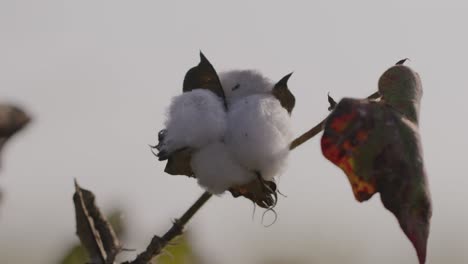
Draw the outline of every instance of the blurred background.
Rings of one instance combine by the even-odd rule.
[[[411,59],[407,64],[420,73],[424,89],[420,125],[434,208],[428,251],[428,263],[467,263],[468,254],[466,150],[468,146],[466,117],[468,42],[466,31],[468,4],[464,1],[277,1],[117,1],[1,0],[0,5],[0,100],[21,105],[33,116],[33,122],[7,145],[3,155],[0,182],[4,197],[0,205],[0,263],[59,263],[64,254],[77,242],[72,195],[74,191],[73,178],[97,195],[97,202],[106,214],[120,209],[119,219],[126,225],[125,247],[141,251],[155,233],[161,235],[170,227],[172,219],[179,216],[203,192],[193,179],[168,175],[163,172],[164,165],[151,154],[148,145],[154,143],[165,119],[165,109],[171,97],[180,93],[185,72],[199,61],[198,52],[202,50],[217,70],[255,68],[275,81],[294,70],[289,86],[298,99],[293,118],[295,134],[301,134],[327,115],[327,91],[337,100],[343,97],[365,97],[376,90],[379,76],[398,60],[407,57]],[[288,171],[279,179],[279,190],[288,197],[281,197],[276,208],[278,221],[267,229],[262,223],[262,210],[257,209],[253,218],[253,205],[246,199],[235,199],[229,194],[214,198],[189,222],[187,241],[200,263],[259,263],[417,263],[415,251],[400,229],[394,216],[383,207],[377,194],[368,202],[360,204],[355,201],[347,179],[341,170],[322,157],[318,136],[291,153]],[[121,257],[131,259],[137,252],[127,252]]]

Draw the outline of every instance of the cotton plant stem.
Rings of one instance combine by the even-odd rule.
[[[181,235],[186,224],[205,203],[212,197],[211,193],[205,191],[198,199],[180,218],[175,220],[172,226],[162,237],[154,236],[144,252],[140,253],[134,261],[122,263],[125,264],[146,264],[150,262],[152,258],[160,254],[163,248],[173,239],[177,236]],[[318,124],[308,131],[291,142],[290,146],[290,150],[294,149],[298,146],[302,144],[316,135],[321,132],[323,128],[323,124],[325,120],[324,120]]]
[[[198,199],[180,218],[175,220],[172,226],[162,237],[154,236],[150,243],[147,247],[145,251],[139,254],[136,259],[131,262],[126,262],[122,264],[146,264],[150,262],[152,258],[158,255],[165,246],[173,239],[177,236],[181,235],[186,224],[195,214],[212,196],[212,194],[208,192],[204,192]],[[326,118],[303,134],[292,141],[290,145],[290,150],[293,150],[315,136],[323,130]],[[376,99],[380,97],[380,93],[376,92],[366,98],[368,99]]]
[[[312,138],[323,130],[323,126],[325,122],[326,119],[324,119],[318,124],[303,134],[292,141],[290,145],[290,150],[294,150],[294,149]]]
[[[140,253],[136,258],[136,259],[130,262],[126,262],[123,264],[146,264],[150,262],[154,257],[158,255],[167,244],[173,239],[178,236],[182,234],[184,228],[187,223],[204,204],[211,198],[212,194],[208,192],[204,192],[198,199],[180,218],[175,220],[172,226],[162,237],[154,236],[144,252]]]

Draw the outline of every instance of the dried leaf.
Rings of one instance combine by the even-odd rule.
[[[87,262],[88,255],[82,244],[77,244],[72,246],[67,250],[65,252],[58,262],[62,264],[82,264]],[[123,211],[116,209],[107,216],[108,221],[119,238],[120,237],[125,236],[126,231],[126,227],[124,222],[121,217]]]
[[[30,118],[23,110],[16,106],[4,104],[0,104],[0,154],[3,147],[8,140],[17,132],[26,126],[30,122]]]
[[[295,103],[295,98],[291,91],[289,89],[287,83],[292,73],[290,73],[282,78],[278,83],[276,83],[272,91],[272,93],[280,102],[283,107],[287,110],[289,114],[291,114],[293,109],[294,109]]]
[[[75,180],[75,193],[73,197],[75,208],[77,232],[81,242],[89,254],[92,263],[113,263],[116,256],[122,248],[116,236],[114,231],[109,223],[102,214],[95,203],[95,197],[93,193],[87,190],[80,188]]]
[[[192,152],[190,149],[186,148],[175,152],[169,157],[164,171],[169,174],[174,175],[185,175],[191,177],[195,176],[194,175],[194,174],[191,167],[191,158]]]
[[[405,58],[400,60],[394,65],[403,65],[408,59],[409,61],[409,58]]]
[[[398,65],[391,68],[384,73],[379,81],[379,91],[382,96],[381,101],[361,100],[345,98],[339,102],[326,121],[321,144],[324,156],[344,171],[350,182],[356,199],[361,202],[370,199],[375,192],[380,192],[383,205],[395,215],[399,222],[402,229],[415,247],[420,263],[425,263],[427,242],[432,211],[426,173],[423,165],[422,152],[418,126],[419,107],[422,91],[419,76],[409,68],[402,65]]]
[[[271,208],[275,206],[277,201],[277,189],[276,184],[272,181],[265,181],[259,176],[254,180],[246,184],[239,186],[235,186],[229,189],[233,197],[237,197],[242,196],[252,201],[259,206],[263,208]]]
[[[4,147],[6,142],[16,133],[26,126],[30,122],[30,118],[23,110],[16,106],[5,104],[0,104],[0,155],[1,157],[3,147]],[[2,200],[3,195],[0,190],[0,203]],[[0,160],[0,168],[1,166],[1,158]]]
[[[205,89],[209,90],[221,98],[225,101],[225,96],[224,91],[221,85],[218,75],[216,71],[212,65],[203,54],[204,53],[200,52],[200,63],[196,66],[190,69],[186,74],[184,79],[183,88],[183,92],[187,92],[196,89]]]
[[[217,73],[213,66],[200,51],[200,60],[199,64],[188,71],[185,76],[183,86],[183,92],[188,92],[197,89],[205,89],[209,90],[218,96],[223,99],[225,107],[227,107],[224,91],[222,87]],[[192,151],[189,149],[181,149],[162,159],[168,159],[165,169],[165,172],[172,175],[185,175],[191,177],[194,175],[190,164]],[[163,129],[159,134],[159,143],[155,148],[159,147],[165,135],[160,133],[164,131]],[[157,155],[161,161],[162,154],[158,152]]]
[[[337,104],[335,100],[328,94],[327,96],[329,104],[328,110],[330,111],[334,109],[335,108]]]
[[[25,126],[30,120],[29,116],[20,108],[12,105],[0,104],[0,138],[6,138],[10,137],[15,133]]]

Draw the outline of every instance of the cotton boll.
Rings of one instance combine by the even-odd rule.
[[[255,174],[242,167],[234,160],[225,144],[221,142],[215,142],[204,147],[193,154],[191,161],[191,166],[197,179],[199,184],[213,194],[220,194],[233,186],[245,184],[255,178]]]
[[[226,114],[222,99],[217,96],[213,93],[207,90],[201,89],[197,89],[192,91],[184,93],[174,98],[168,110],[168,117],[166,123],[166,127],[167,131],[160,149],[161,152],[170,153],[181,148],[188,147],[198,149],[212,142],[222,140],[226,129]]]
[[[289,151],[289,145],[292,139],[292,134],[289,114],[281,105],[277,99],[271,95],[265,94],[257,94],[238,99],[230,108],[227,116],[228,120],[228,125],[225,140],[234,157],[239,163],[250,171],[258,171],[265,180],[271,180],[280,173],[285,165]]]
[[[270,93],[273,88],[274,84],[268,79],[264,77],[258,72],[251,70],[235,70],[231,71],[224,72],[219,75],[222,86],[227,99],[228,105],[232,105],[234,103],[239,99],[243,98],[249,95],[258,94],[263,94]]]

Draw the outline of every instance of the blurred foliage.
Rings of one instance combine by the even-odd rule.
[[[59,263],[64,264],[81,264],[85,263],[88,259],[87,253],[81,245],[75,245],[70,249],[65,252],[67,252],[63,258],[63,259],[59,261]]]
[[[178,237],[166,247],[161,255],[154,258],[151,262],[158,264],[197,264],[201,263],[196,255],[193,251],[188,234],[186,231],[182,236]],[[88,255],[85,249],[78,243],[69,248],[58,263],[65,264],[86,264],[89,259]],[[115,210],[109,214],[107,218],[119,238],[122,239],[126,233],[126,224],[122,219],[121,214],[122,216],[121,210]]]
[[[194,253],[192,247],[188,238],[189,236],[186,231],[182,236],[178,237],[166,247],[161,255],[154,258],[152,262],[158,264],[196,264],[200,262]]]
[[[31,117],[21,108],[17,106],[3,103],[0,103],[0,156],[4,146],[9,139],[19,131],[25,127],[31,120]],[[2,193],[0,190],[0,203],[2,200]],[[1,167],[1,159],[0,161],[0,169]]]

